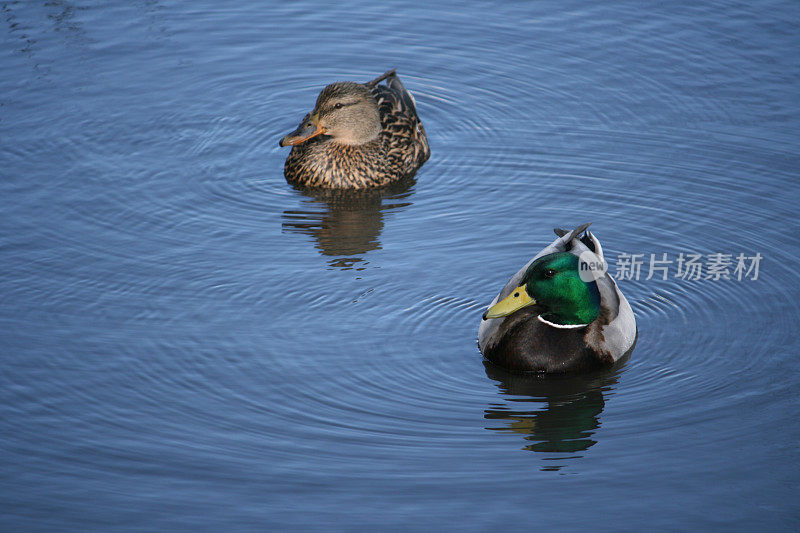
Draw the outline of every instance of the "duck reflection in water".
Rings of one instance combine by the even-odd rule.
[[[600,416],[605,406],[605,397],[617,384],[621,366],[585,375],[548,375],[512,373],[484,360],[487,376],[496,381],[505,401],[491,405],[485,412],[485,419],[505,422],[500,425],[486,426],[490,430],[519,433],[529,443],[522,449],[553,454],[545,459],[554,463],[541,470],[559,470],[566,465],[555,462],[580,457],[580,453],[597,443],[593,437],[600,424]]]
[[[312,235],[316,241],[316,246],[322,255],[332,257],[328,265],[337,268],[363,270],[366,263],[363,256],[368,251],[381,248],[380,237],[383,227],[384,212],[393,209],[401,209],[412,204],[408,199],[412,194],[416,180],[412,177],[379,189],[353,190],[319,189],[293,187],[306,197],[301,208],[285,210],[283,214],[282,229],[288,232]]]

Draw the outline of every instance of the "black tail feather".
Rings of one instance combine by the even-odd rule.
[[[571,247],[571,241],[575,239],[579,239],[591,249],[594,247],[593,244],[589,244],[592,240],[586,235],[581,236],[591,224],[591,222],[580,225],[573,230],[566,230],[559,228],[554,228],[554,233],[561,238],[571,234],[571,239],[566,243],[568,251]]]

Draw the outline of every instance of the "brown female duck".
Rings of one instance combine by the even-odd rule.
[[[293,147],[285,162],[284,173],[288,182],[303,187],[312,187],[346,189],[363,189],[383,186],[413,175],[429,157],[430,153],[424,128],[417,114],[413,97],[404,87],[395,71],[391,70],[368,83],[339,82],[328,85],[319,95],[314,109],[303,120],[295,131],[281,139],[280,145]],[[379,85],[385,79],[387,85]]]

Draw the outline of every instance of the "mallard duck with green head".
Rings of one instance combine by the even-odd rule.
[[[336,82],[324,88],[318,97],[314,109],[304,117],[297,129],[281,139],[280,146],[293,146],[284,166],[284,173],[288,182],[302,187],[352,189],[380,187],[413,175],[429,157],[430,152],[425,131],[417,114],[414,98],[404,87],[395,71],[391,70],[368,83]]]
[[[606,269],[601,245],[594,235],[585,229],[590,225],[585,224],[571,231],[556,229],[557,239],[541,251],[513,276],[485,312],[479,328],[479,348],[486,359],[502,367],[519,372],[533,371],[547,373],[581,372],[612,366],[633,348],[637,336],[636,321],[630,305]]]

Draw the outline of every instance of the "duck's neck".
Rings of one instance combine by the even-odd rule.
[[[344,134],[341,134],[331,138],[331,142],[338,144],[350,146],[359,146],[367,144],[378,139],[380,131],[380,125],[376,130],[368,129],[370,130],[351,131]]]
[[[571,285],[571,290],[560,299],[557,304],[550,306],[541,316],[545,321],[558,325],[568,326],[589,324],[598,318],[600,310],[600,296],[596,283],[579,282]]]
[[[592,306],[590,307],[577,309],[568,311],[564,311],[557,313],[544,313],[541,315],[543,319],[558,325],[584,325],[592,322],[599,316],[599,307]]]
[[[539,321],[549,326],[560,329],[573,329],[583,327],[588,325],[588,323],[570,324],[563,324],[555,322],[548,320],[541,315],[540,314],[537,318]]]

